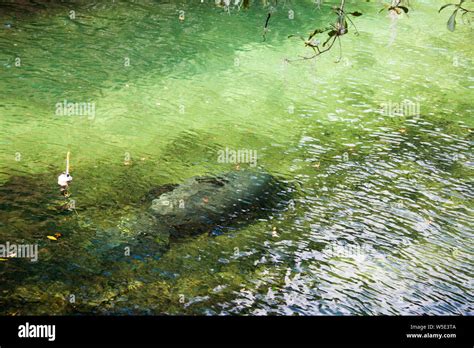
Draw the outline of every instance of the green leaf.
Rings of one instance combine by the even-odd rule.
[[[457,10],[453,12],[453,13],[449,19],[447,24],[448,30],[452,31],[451,32],[455,31],[456,23],[456,18]]]
[[[447,4],[445,5],[444,5],[440,8],[438,12],[440,13],[442,10],[450,6],[455,6],[455,4]]]
[[[317,29],[312,33],[311,33],[308,39],[309,40],[310,40],[317,34],[323,33],[328,29]]]
[[[406,13],[410,12],[409,11],[409,9],[407,7],[403,6],[399,6],[397,7],[401,9]]]
[[[325,47],[328,42],[330,41],[332,36],[331,36],[323,43],[323,47]]]

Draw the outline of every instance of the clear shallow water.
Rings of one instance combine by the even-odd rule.
[[[0,216],[0,242],[40,244],[39,263],[16,259],[1,261],[0,309],[3,314],[72,314],[76,313],[157,314],[472,314],[472,216],[472,102],[473,98],[472,27],[460,24],[454,34],[446,31],[447,16],[435,13],[443,1],[414,1],[410,17],[401,19],[394,25],[376,3],[350,2],[350,7],[365,13],[355,20],[360,34],[343,37],[343,60],[337,64],[338,49],[313,61],[284,62],[309,53],[298,40],[287,39],[288,34],[309,32],[332,17],[328,5],[319,11],[309,2],[281,3],[272,17],[266,41],[262,41],[262,27],[268,8],[255,4],[249,11],[231,9],[230,14],[208,2],[141,2],[137,3],[85,3],[48,6],[33,4],[2,5],[2,28],[0,36],[0,150]],[[150,188],[182,181],[189,177],[235,170],[235,165],[217,163],[217,152],[223,148],[257,150],[259,167],[293,184],[297,191],[286,210],[216,237],[204,235],[173,242],[165,255],[147,258],[129,257],[109,263],[97,256],[95,240],[104,235],[113,242],[135,238],[123,226],[141,207],[139,201]],[[78,213],[59,213],[55,207],[62,203],[56,184],[67,150],[72,153],[73,195]],[[95,103],[95,116],[55,116],[55,104],[64,100]],[[382,103],[419,102],[420,115],[402,116],[382,114]],[[121,235],[106,235],[109,228],[121,226]],[[57,242],[45,238],[57,232],[64,234]],[[179,10],[185,10],[185,21],[179,22]],[[70,9],[75,9],[76,20],[68,19]],[[296,14],[293,20],[288,19],[289,8]],[[14,66],[18,56],[22,66]]]

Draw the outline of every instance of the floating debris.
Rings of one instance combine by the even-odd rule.
[[[53,234],[55,235],[48,235],[47,238],[51,240],[56,241],[63,236],[62,234],[58,232],[58,233]]]

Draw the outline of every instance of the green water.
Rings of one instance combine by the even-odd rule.
[[[449,13],[436,13],[444,1],[412,1],[410,16],[391,21],[378,2],[348,1],[347,7],[365,13],[354,19],[360,34],[350,33],[342,38],[342,60],[337,64],[338,48],[314,60],[292,61],[313,52],[299,40],[286,38],[291,34],[305,34],[333,20],[331,6],[339,2],[329,0],[318,10],[312,1],[281,1],[275,6],[265,42],[261,31],[270,6],[257,2],[248,10],[232,8],[229,12],[210,1],[73,2],[54,5],[23,1],[1,4],[0,19],[0,243],[38,243],[40,260],[7,259],[0,262],[0,313],[6,315],[29,314],[294,314],[472,314],[473,225],[472,142],[474,86],[472,25],[459,23],[454,34],[445,29]],[[140,200],[151,188],[183,181],[190,177],[236,170],[234,163],[218,163],[218,151],[226,148],[258,151],[258,167],[294,186],[292,205],[252,223],[216,236],[204,235],[173,241],[165,254],[150,258],[133,255],[109,263],[94,251],[96,238],[110,238],[111,243],[135,238],[123,227],[119,235],[106,235],[110,228],[124,225],[141,207]],[[55,180],[63,170],[66,151],[71,151],[72,195],[77,211],[60,212],[55,208],[64,202]],[[56,116],[56,104],[65,101],[95,103],[95,115]],[[382,114],[383,103],[401,103],[407,99],[419,105],[420,115]],[[57,242],[46,237],[57,232],[64,234]]]

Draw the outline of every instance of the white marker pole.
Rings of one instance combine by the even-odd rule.
[[[67,154],[66,165],[66,175],[70,174],[69,173],[69,165],[70,153],[68,150]]]

